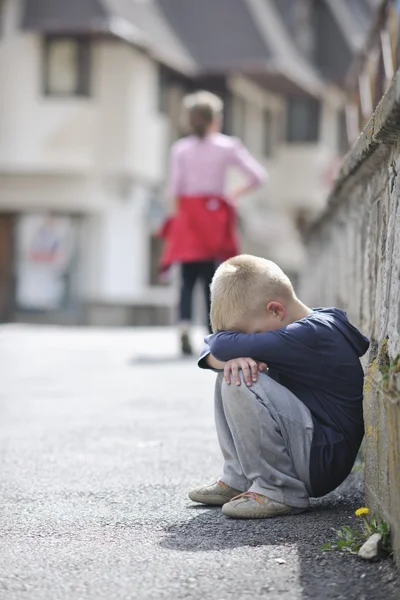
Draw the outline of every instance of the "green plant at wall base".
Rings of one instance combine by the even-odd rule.
[[[400,354],[397,354],[395,358],[385,363],[380,364],[379,368],[382,378],[382,385],[385,391],[392,391],[392,378],[400,373]]]
[[[354,529],[348,526],[343,526],[338,530],[334,530],[336,534],[336,540],[324,544],[321,548],[321,552],[332,551],[340,551],[351,554],[357,554],[364,542],[374,533],[379,533],[382,537],[382,551],[389,556],[392,552],[390,542],[390,530],[388,524],[383,521],[378,521],[374,515],[370,520],[366,519],[369,513],[369,508],[359,508],[355,513],[361,520],[361,529]]]
[[[353,529],[348,526],[344,526],[338,530],[334,530],[336,534],[336,541],[328,542],[321,547],[321,552],[334,551],[340,551],[351,554],[357,554],[362,545],[367,538],[361,531]]]

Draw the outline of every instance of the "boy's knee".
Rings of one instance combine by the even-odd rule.
[[[277,393],[283,386],[269,376],[268,373],[260,373],[258,376],[257,382],[252,386],[256,392],[261,390],[265,396],[266,393],[267,395]]]
[[[243,401],[243,398],[246,397],[252,396],[252,393],[247,385],[246,385],[242,371],[239,373],[240,379],[240,386],[239,386],[232,382],[229,385],[223,378],[221,392],[222,390],[222,398],[224,403],[232,404],[238,401]]]
[[[281,386],[267,374],[261,372],[258,376],[258,380],[249,387],[245,382],[243,372],[239,371],[241,385],[238,386],[232,382],[228,385],[222,377],[221,381],[222,402],[232,405],[236,402],[242,402],[245,397],[247,402],[261,399],[266,397],[273,398],[281,393]]]

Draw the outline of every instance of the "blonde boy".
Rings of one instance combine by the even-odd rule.
[[[213,484],[196,488],[189,493],[190,500],[206,504],[221,505],[224,516],[235,518],[264,518],[301,512],[308,508],[310,496],[322,496],[333,490],[347,477],[354,463],[364,433],[362,406],[363,373],[359,359],[368,349],[369,341],[349,322],[345,313],[337,308],[310,309],[297,298],[290,280],[275,263],[255,256],[241,255],[226,261],[217,269],[211,285],[211,322],[214,333],[206,338],[206,344],[199,361],[199,367],[220,371],[217,377],[215,393],[215,418],[218,437],[224,460],[221,477]]]

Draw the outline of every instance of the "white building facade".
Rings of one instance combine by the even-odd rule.
[[[260,36],[253,53],[265,51],[274,75],[235,56],[236,64],[218,64],[218,55],[203,56],[198,46],[196,62],[175,33],[191,30],[181,10],[173,12],[176,0],[130,0],[130,14],[90,14],[95,2],[52,3],[52,13],[44,0],[0,0],[0,320],[21,319],[92,324],[156,324],[173,322],[177,291],[175,285],[162,285],[157,278],[158,243],[153,234],[161,220],[170,143],[180,135],[179,115],[183,94],[202,86],[221,94],[226,103],[226,132],[239,136],[270,173],[270,184],[241,202],[243,250],[264,255],[276,261],[292,276],[298,272],[304,259],[299,223],[322,209],[341,150],[340,120],[346,97],[337,84],[324,82],[304,61],[296,63],[294,51],[271,0],[228,0],[231,18],[237,8],[237,32],[245,34],[241,2],[248,4],[248,40]],[[281,31],[279,40],[271,29],[271,21]],[[185,7],[200,8],[193,0],[187,0]],[[72,21],[73,6],[82,12]],[[256,16],[266,27],[255,29]],[[271,36],[275,55],[269,58]],[[161,12],[169,5],[172,14]],[[231,184],[239,174],[231,173]],[[211,24],[218,26],[216,14]]]
[[[44,310],[66,315],[67,320],[96,319],[83,308],[107,305],[123,306],[168,304],[168,289],[156,290],[150,284],[150,211],[154,197],[159,195],[164,182],[170,137],[168,119],[159,110],[159,65],[155,60],[132,46],[116,40],[63,37],[48,38],[21,30],[15,4],[10,3],[4,7],[3,29],[0,41],[0,76],[2,90],[0,98],[0,211],[4,229],[10,228],[8,253],[13,255],[11,276],[15,292],[12,310],[21,316],[26,310],[30,318]],[[87,54],[84,73],[80,72],[83,52]]]

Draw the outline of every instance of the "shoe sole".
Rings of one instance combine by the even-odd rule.
[[[300,514],[308,511],[308,508],[290,508],[290,510],[283,510],[280,512],[274,512],[273,514],[265,512],[250,510],[236,510],[232,509],[230,512],[229,507],[224,507],[228,510],[222,510],[222,514],[227,518],[240,519],[261,519],[272,518],[282,516],[288,516]]]
[[[207,495],[207,496],[193,492],[189,492],[188,496],[190,500],[199,503],[206,505],[217,506],[222,506],[229,502],[230,502],[231,498],[227,497],[223,497],[220,495]]]

